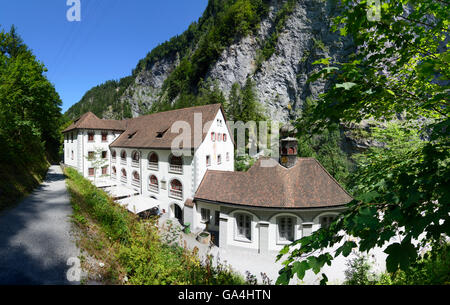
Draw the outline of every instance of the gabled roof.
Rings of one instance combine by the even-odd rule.
[[[237,172],[210,170],[207,171],[194,197],[194,201],[201,199],[214,202],[257,207],[278,208],[310,208],[340,206],[345,205],[353,199],[323,167],[315,158],[299,158],[296,164],[289,169],[282,166],[274,160],[267,158],[261,158],[246,172]],[[275,166],[267,167],[261,166],[263,160],[270,162]]]
[[[126,129],[126,121],[114,120],[104,120],[99,118],[91,112],[87,112],[74,121],[71,125],[64,130],[63,133],[78,129],[94,129],[109,130],[113,130],[122,131]]]
[[[187,122],[191,129],[187,139],[192,143],[184,143],[183,149],[197,148],[202,143],[211,124],[219,110],[223,109],[221,104],[211,104],[209,105],[199,106],[156,113],[127,120],[126,130],[109,146],[112,147],[144,148],[165,149],[170,149],[172,144],[173,140],[181,135],[182,130],[177,130],[173,134],[170,129],[174,123],[180,121],[184,126]],[[196,114],[201,114],[201,120],[202,136],[199,142],[194,144],[194,119]]]

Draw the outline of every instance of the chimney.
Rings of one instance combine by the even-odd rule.
[[[280,159],[279,161],[281,165],[287,168],[291,168],[296,164],[297,160],[297,153],[298,141],[296,137],[297,129],[289,123],[285,125],[280,129]]]

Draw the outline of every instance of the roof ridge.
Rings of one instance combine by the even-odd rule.
[[[325,172],[335,183],[338,187],[342,189],[347,195],[353,199],[354,199],[352,195],[347,192],[340,184],[326,169],[318,160],[314,158],[309,158],[312,159],[325,171]]]

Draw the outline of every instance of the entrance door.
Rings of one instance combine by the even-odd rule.
[[[174,216],[179,220],[180,224],[183,224],[183,214],[182,210],[177,204],[173,204]]]

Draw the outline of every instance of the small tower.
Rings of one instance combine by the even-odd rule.
[[[280,161],[279,161],[281,165],[287,168],[291,168],[296,164],[297,160],[297,153],[298,141],[295,137],[296,133],[297,133],[297,129],[289,123],[285,125],[280,129],[280,138],[281,136],[280,145]]]

